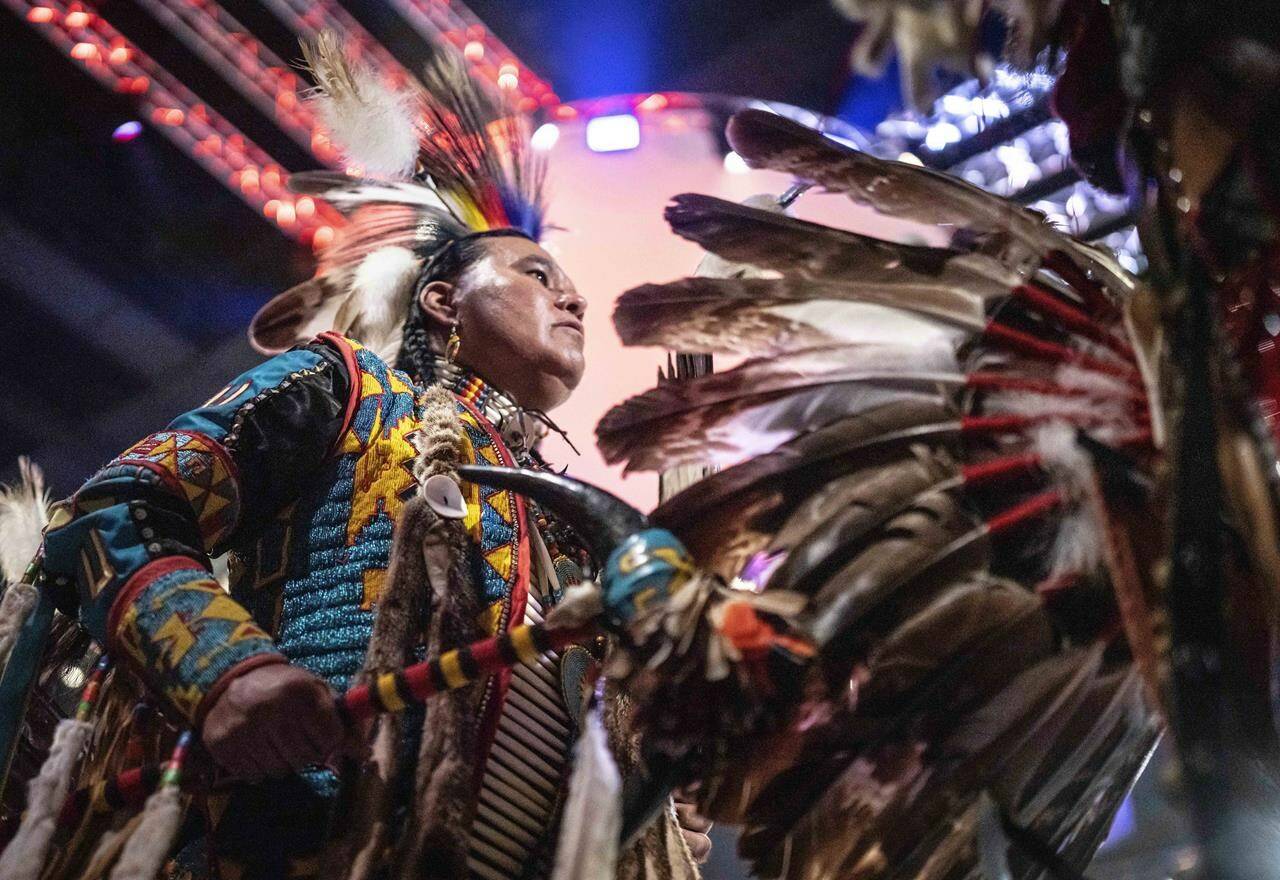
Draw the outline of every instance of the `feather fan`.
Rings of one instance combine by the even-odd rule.
[[[665,383],[610,410],[596,430],[605,459],[636,469],[695,462],[731,465],[665,501],[651,519],[679,535],[706,573],[692,579],[668,606],[655,605],[633,622],[627,658],[617,666],[638,700],[637,722],[650,749],[689,761],[702,783],[701,808],[744,827],[739,847],[759,876],[803,880],[824,876],[953,880],[976,870],[979,825],[993,814],[1012,816],[1077,867],[1087,861],[1121,792],[1153,745],[1159,725],[1116,624],[1136,612],[1133,585],[1120,605],[1084,591],[1109,582],[1124,548],[1114,542],[1117,516],[1139,516],[1140,506],[1101,515],[1089,443],[1133,451],[1134,468],[1151,468],[1155,457],[1146,392],[1119,308],[1132,283],[1109,259],[1044,225],[1038,216],[945,175],[864,156],[778,117],[748,111],[731,122],[730,135],[751,163],[819,183],[885,213],[956,229],[951,248],[893,243],[703,196],[679,195],[667,212],[674,231],[725,260],[750,267],[754,277],[695,278],[635,288],[619,300],[614,320],[625,343],[753,356],[730,371]],[[988,862],[1023,867],[986,840]]]

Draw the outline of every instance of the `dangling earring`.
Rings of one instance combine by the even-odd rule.
[[[459,351],[461,341],[457,331],[458,323],[455,321],[452,325],[445,349],[445,357],[447,361],[451,363],[455,361]]]

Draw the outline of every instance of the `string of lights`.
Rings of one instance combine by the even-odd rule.
[[[408,70],[395,59],[387,49],[338,3],[330,0],[263,0],[263,4],[300,39],[313,39],[323,31],[329,31],[336,35],[346,51],[354,57],[361,58],[382,74],[392,86],[401,86],[412,78]]]
[[[560,100],[549,84],[527,67],[462,4],[453,0],[390,0],[390,4],[421,37],[432,42],[443,39],[460,50],[474,76],[518,97],[515,102],[518,110],[531,113],[539,108],[552,108],[559,105]]]
[[[938,99],[929,117],[894,116],[878,125],[869,149],[877,155],[940,168],[985,189],[1038,210],[1054,225],[1082,238],[1100,241],[1114,250],[1120,263],[1132,272],[1142,272],[1147,264],[1131,221],[1128,199],[1102,190],[1083,181],[1070,162],[1067,126],[1049,115],[1049,97],[1055,78],[1049,70],[1022,75],[1000,67],[985,87],[971,80]]]
[[[65,4],[59,0],[2,0],[6,5],[107,89],[133,97],[147,122],[283,232],[304,243],[319,247],[332,238],[334,226],[342,220],[331,207],[308,197],[296,197],[287,190],[287,173],[281,165],[155,61],[119,33],[101,14],[78,3]]]
[[[274,121],[284,133],[326,165],[335,165],[339,156],[314,116],[299,97],[299,75],[214,0],[200,0],[188,3],[170,3],[163,0],[137,0],[138,4],[196,55],[217,72],[263,114]]]

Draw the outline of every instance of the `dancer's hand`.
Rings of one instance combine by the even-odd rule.
[[[345,731],[332,692],[325,682],[300,668],[281,663],[257,667],[232,680],[206,713],[201,734],[203,743],[215,761],[232,774],[250,778],[281,776],[310,765],[328,762],[341,748]]]
[[[700,864],[706,862],[713,845],[708,833],[714,823],[697,814],[693,791],[678,791],[672,796],[675,802],[677,819],[686,843],[696,862]]]

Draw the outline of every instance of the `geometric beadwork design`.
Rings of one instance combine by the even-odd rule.
[[[187,719],[194,719],[200,704],[224,673],[243,661],[265,654],[275,655],[274,644],[243,606],[236,602],[195,561],[170,558],[142,569],[126,589],[131,598],[121,611],[113,642],[121,650]]]
[[[184,431],[162,431],[150,435],[129,448],[107,466],[141,466],[158,474],[169,488],[181,494],[188,502],[195,516],[205,551],[214,548],[232,532],[239,517],[240,503],[240,487],[228,452],[222,445],[202,434]]]
[[[521,503],[513,492],[475,484],[464,484],[468,505],[468,514],[463,522],[480,551],[480,576],[485,602],[492,602],[509,598],[520,574],[518,570],[523,521]],[[458,398],[458,408],[465,435],[461,457],[464,462],[484,465],[513,466],[513,460],[495,427],[464,398]]]

